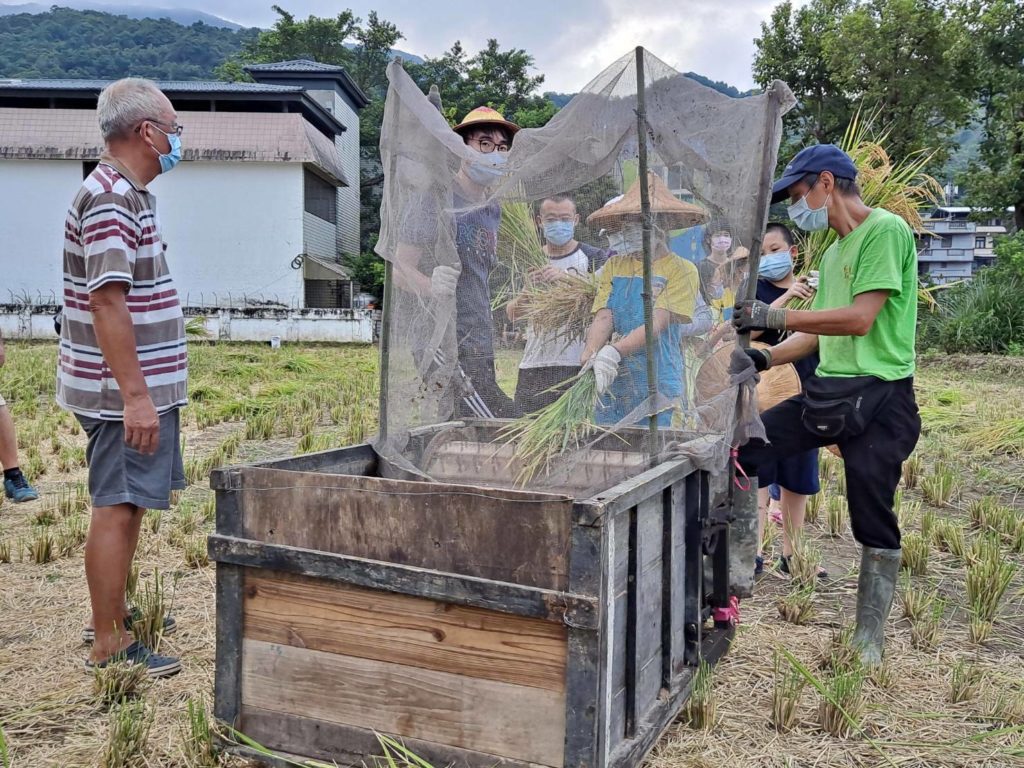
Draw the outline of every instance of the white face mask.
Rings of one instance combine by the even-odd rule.
[[[619,255],[626,255],[631,254],[641,257],[643,249],[643,229],[641,224],[637,223],[624,225],[621,231],[607,234],[610,248]],[[652,247],[656,247],[662,232],[656,225],[651,232],[651,239]]]

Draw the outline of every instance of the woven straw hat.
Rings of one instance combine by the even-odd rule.
[[[667,230],[687,228],[703,222],[708,218],[708,213],[701,207],[678,200],[670,191],[663,180],[656,173],[648,172],[651,209],[659,226]],[[587,220],[588,224],[593,224],[608,228],[616,227],[629,220],[641,220],[640,183],[638,178],[622,197],[607,204],[590,215]]]
[[[513,135],[520,130],[519,126],[505,119],[501,113],[489,107],[481,106],[470,111],[459,125],[455,126],[453,130],[461,135],[466,130],[472,128],[481,128],[490,125],[497,125],[506,128]]]
[[[759,412],[763,412],[789,398],[801,393],[801,384],[798,373],[792,364],[786,363],[761,372],[757,390]],[[729,363],[733,348],[733,344],[727,344],[720,347],[702,364],[697,374],[695,382],[698,402],[707,402],[729,387]],[[769,346],[760,342],[751,342],[753,348],[765,348]]]

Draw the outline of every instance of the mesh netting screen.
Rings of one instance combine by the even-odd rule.
[[[729,447],[737,434],[758,429],[756,404],[737,390],[750,373],[729,377],[729,361],[734,341],[727,320],[747,275],[747,253],[758,244],[767,206],[762,177],[775,166],[783,113],[792,105],[792,94],[780,82],[768,94],[732,99],[684,77],[648,53],[643,58],[645,130],[638,133],[637,59],[631,53],[604,70],[543,128],[523,129],[483,122],[457,133],[397,63],[392,64],[381,144],[385,181],[378,252],[392,267],[383,343],[385,363],[381,431],[375,447],[394,471],[497,486],[518,485],[579,495],[601,490],[665,457],[687,457],[720,476],[726,471]],[[644,323],[640,141],[646,142],[652,258],[653,355],[649,355]],[[653,441],[647,427],[653,415],[659,428]]]

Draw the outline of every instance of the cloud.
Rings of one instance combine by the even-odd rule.
[[[472,53],[485,45],[488,38],[497,38],[502,46],[522,48],[534,56],[537,70],[545,75],[544,89],[567,92],[578,91],[602,69],[639,44],[680,71],[694,71],[745,90],[754,86],[751,71],[754,37],[758,36],[760,22],[767,19],[776,0],[524,0],[502,3],[479,0],[340,0],[277,0],[282,6],[301,19],[309,15],[331,16],[348,7],[364,19],[372,9],[395,24],[406,35],[399,47],[422,56],[438,56],[457,39]],[[196,7],[246,25],[267,27],[276,19],[271,0],[129,0],[154,7]]]

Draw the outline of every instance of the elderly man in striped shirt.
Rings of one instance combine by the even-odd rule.
[[[133,613],[126,601],[126,584],[145,508],[168,509],[172,490],[185,488],[179,437],[179,411],[186,402],[187,356],[183,315],[167,263],[155,199],[146,186],[160,174],[170,171],[181,158],[180,127],[171,101],[149,80],[127,79],[110,84],[99,96],[97,113],[106,149],[97,167],[84,181],[68,211],[63,261],[64,299],[57,386],[57,403],[76,415],[88,437],[89,488],[93,509],[84,557],[93,617],[82,636],[94,644],[86,668],[100,667],[121,659],[144,665],[153,678],[178,672],[180,660],[158,655],[132,637]],[[169,616],[164,625],[165,634],[176,627]]]

